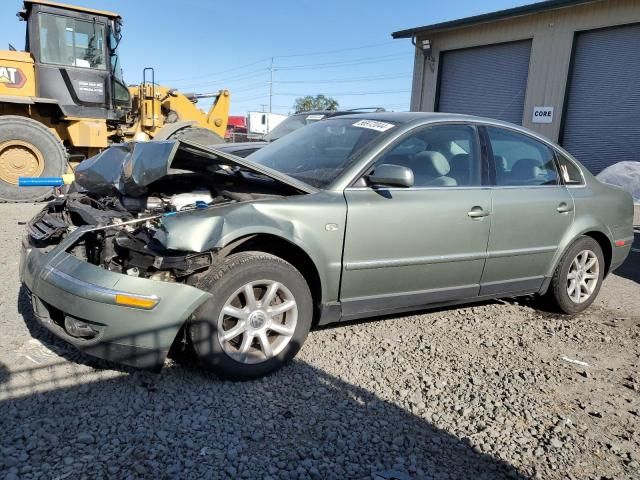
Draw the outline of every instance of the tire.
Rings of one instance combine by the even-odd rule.
[[[572,315],[582,312],[591,305],[597,296],[601,287],[606,267],[602,250],[597,241],[590,237],[582,236],[576,240],[566,252],[559,263],[553,276],[547,296],[551,303],[563,313]],[[572,282],[573,278],[575,282],[572,289]],[[586,265],[581,261],[585,259]],[[591,264],[591,268],[586,268]]]
[[[224,143],[224,139],[214,132],[205,128],[192,126],[188,126],[177,131],[169,136],[168,139],[184,140],[192,141],[206,146]]]
[[[196,279],[195,286],[211,293],[213,297],[196,310],[188,325],[189,336],[197,356],[201,362],[226,378],[237,380],[253,379],[266,375],[282,367],[296,355],[304,342],[311,326],[313,313],[311,293],[305,279],[300,272],[287,262],[276,256],[260,252],[243,252],[228,256],[221,265],[210,270]],[[256,305],[252,309],[245,293],[248,284],[256,299]],[[268,307],[260,305],[273,287],[273,300]],[[270,314],[276,308],[286,312],[281,314]],[[267,352],[264,341],[268,343],[271,352]],[[278,331],[270,329],[278,326]]]
[[[54,177],[59,177],[65,173],[67,165],[67,157],[65,149],[60,141],[46,126],[30,118],[18,116],[1,116],[0,121],[0,202],[35,202],[47,199],[52,196],[54,190],[50,187],[17,187],[17,176]]]

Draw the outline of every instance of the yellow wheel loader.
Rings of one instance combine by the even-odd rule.
[[[183,94],[175,90],[155,84],[153,68],[144,68],[142,84],[128,87],[124,82],[118,56],[122,21],[117,13],[90,9],[41,0],[24,0],[24,8],[17,15],[27,23],[25,51],[0,51],[0,202],[24,202],[41,200],[51,195],[51,187],[18,188],[18,177],[58,177],[67,172],[71,165],[95,154],[112,143],[158,139],[185,138],[205,144],[222,143],[227,125],[230,97],[226,89],[213,94]],[[207,114],[196,106],[198,98],[216,97]]]

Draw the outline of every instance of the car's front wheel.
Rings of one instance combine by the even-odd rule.
[[[293,358],[301,347],[310,329],[313,311],[311,294],[305,279],[297,269],[279,257],[260,252],[244,252],[228,256],[222,265],[209,271],[198,279],[196,286],[210,293],[214,296],[198,309],[189,323],[189,333],[196,353],[201,361],[226,377],[236,379],[248,379],[263,376],[279,368]]]
[[[563,312],[569,314],[575,314],[581,312],[593,303],[599,292],[604,275],[605,266],[604,257],[600,245],[591,237],[583,236],[576,241],[567,251],[558,265],[550,286],[549,296],[555,305]]]

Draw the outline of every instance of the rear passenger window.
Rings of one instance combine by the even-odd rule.
[[[510,130],[494,127],[487,127],[496,167],[496,184],[502,186],[521,186],[554,185],[558,183],[557,174],[554,163],[554,152],[544,144],[532,138]]]
[[[581,185],[584,183],[581,171],[580,170],[575,163],[570,160],[564,155],[559,152],[556,152],[556,158],[558,162],[560,172],[560,176],[563,181],[566,185]]]
[[[394,145],[377,161],[375,165],[386,164],[393,164],[408,167],[414,172],[414,187],[454,187],[477,186],[481,185],[481,163],[476,132],[475,128],[467,125],[437,125],[419,129],[407,135],[404,139]]]

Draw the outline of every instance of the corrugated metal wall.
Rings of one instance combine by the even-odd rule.
[[[437,112],[462,113],[494,118],[518,124],[522,122],[531,48],[531,41],[515,42],[443,52],[441,58]]]
[[[572,69],[569,82],[564,125],[561,141],[564,147],[595,174],[608,166],[621,161],[640,161],[640,24],[579,33],[576,37]]]
[[[533,129],[553,140],[558,140],[560,129],[574,36],[577,32],[599,28],[640,22],[640,0],[601,0],[591,3],[570,7],[483,24],[434,33],[418,38],[418,45],[423,38],[431,39],[435,63],[427,62],[420,51],[416,52],[412,99],[412,110],[433,111],[437,108],[436,99],[440,52],[528,39],[533,39],[532,43],[529,76],[524,104],[523,125]],[[534,106],[554,106],[553,123],[532,123]]]

